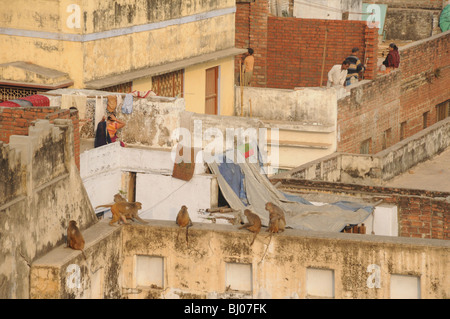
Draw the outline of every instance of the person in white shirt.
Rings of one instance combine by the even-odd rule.
[[[332,67],[328,74],[328,78],[327,87],[343,87],[345,84],[347,73],[348,68],[350,67],[351,62],[347,60],[345,60],[342,64],[342,65],[337,64]]]

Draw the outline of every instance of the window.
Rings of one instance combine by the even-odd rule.
[[[169,97],[183,97],[184,93],[184,70],[180,70],[172,72],[152,77],[152,89],[158,96]]]
[[[406,122],[402,122],[400,125],[400,141],[404,139],[405,138],[406,130],[406,123],[408,122],[404,121]]]
[[[306,292],[308,298],[334,298],[335,296],[334,289],[335,291],[334,276],[334,270],[327,269],[307,268],[306,273]]]
[[[6,86],[0,85],[0,102],[16,99],[23,97],[26,97],[32,95],[44,93],[48,89],[44,89],[30,88],[24,87]]]
[[[390,299],[420,299],[420,278],[416,276],[400,275],[392,274],[390,280]]]
[[[369,138],[361,143],[360,150],[360,154],[370,154],[371,152],[371,138]]]
[[[127,82],[108,87],[101,89],[103,91],[119,93],[131,93],[132,91],[132,82]]]
[[[382,148],[383,150],[387,148],[391,145],[391,139],[392,131],[390,127],[388,130],[384,131],[382,139]]]
[[[226,288],[228,289],[248,292],[252,291],[252,265],[250,264],[230,263],[226,263],[226,279],[225,277],[226,284]]]
[[[136,280],[136,285],[154,288],[164,288],[164,261],[163,257],[151,256],[147,256],[137,255],[136,258],[136,266],[135,270]]]
[[[423,114],[423,129],[426,129],[428,126],[428,117],[429,113],[428,111],[424,113]]]
[[[450,116],[450,100],[448,100],[444,102],[437,105],[436,107],[437,117],[437,121],[439,121],[443,120],[447,117]]]

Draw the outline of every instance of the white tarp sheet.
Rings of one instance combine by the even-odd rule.
[[[214,163],[207,163],[213,173],[217,175],[218,183],[224,197],[232,209],[243,212],[246,208],[257,214],[261,219],[263,226],[268,226],[268,220],[269,213],[265,209],[265,204],[269,201],[282,208],[285,212],[287,227],[295,229],[336,232],[340,232],[348,224],[353,225],[360,224],[372,213],[362,208],[355,210],[347,209],[343,209],[336,205],[328,204],[322,206],[310,205],[288,200],[281,191],[280,191],[270,182],[266,176],[260,173],[258,165],[251,163],[244,163],[238,164],[243,174],[246,195],[249,205],[246,206],[238,196],[221,173],[219,169],[220,164]]]

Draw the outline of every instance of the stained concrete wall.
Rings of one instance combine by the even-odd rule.
[[[0,144],[0,169],[2,178],[0,180],[0,229],[2,229],[0,236],[0,298],[29,298],[29,285],[30,265],[37,259],[64,242],[68,223],[72,219],[77,221],[80,228],[84,229],[95,224],[97,220],[75,164],[73,149],[73,128],[71,120],[56,120],[54,125],[45,120],[38,120],[35,125],[30,127],[28,136],[10,136],[10,144]]]
[[[382,181],[388,180],[403,173],[412,167],[435,156],[450,146],[450,118],[447,118],[400,142],[374,155],[369,155],[336,153],[319,159],[301,166],[291,171],[278,174],[277,177],[284,178],[290,176],[295,178],[327,181],[331,182],[354,183],[369,185],[380,185]]]
[[[87,237],[92,237],[87,249],[88,261],[80,260],[81,253],[65,251],[60,246],[33,264],[31,282],[32,296],[40,296],[39,283],[46,283],[45,297],[60,298],[80,298],[98,295],[98,290],[106,291],[100,296],[135,299],[156,298],[176,299],[217,298],[312,298],[363,299],[407,298],[411,292],[400,287],[396,280],[399,275],[417,282],[415,298],[432,299],[447,299],[450,294],[450,278],[447,270],[450,259],[450,245],[448,241],[424,239],[400,238],[354,234],[312,232],[288,229],[283,233],[275,235],[270,241],[264,234],[258,235],[253,246],[248,246],[253,234],[233,226],[195,223],[189,230],[189,245],[186,244],[184,230],[179,230],[174,221],[152,221],[147,225],[131,225],[119,228],[110,227],[104,220],[85,232]],[[78,264],[81,270],[79,277],[80,289],[74,290],[72,285],[74,274],[66,269],[69,264]],[[92,273],[101,265],[105,267],[102,287],[95,283]],[[94,255],[100,255],[94,262]],[[393,293],[400,290],[400,296]]]
[[[386,39],[401,40],[410,40],[417,41],[431,36],[441,32],[441,31],[438,25],[440,13],[447,3],[449,1],[442,1],[418,0],[414,1],[404,0],[363,0],[364,3],[371,4],[382,4],[387,5],[386,19],[385,20]]]
[[[301,122],[298,124],[331,125],[335,125],[336,121],[337,105],[337,99],[341,91],[333,88],[297,88],[294,90],[269,88],[247,87],[243,87],[243,96],[242,111],[244,116],[250,116],[250,103],[251,107],[252,116],[261,120],[290,121]],[[234,116],[240,116],[241,112],[241,88],[236,86],[235,97],[235,105]]]
[[[121,104],[116,107],[116,114],[118,119],[126,123],[126,126],[118,131],[121,140],[127,144],[141,145],[167,149],[173,146],[175,141],[171,137],[173,131],[180,126],[180,115],[185,109],[185,100],[180,98],[170,98],[153,96],[145,98],[133,97],[133,100],[131,113],[122,113]],[[117,93],[93,90],[60,89],[46,92],[46,94],[50,99],[52,105],[57,106],[61,106],[63,95],[86,96],[86,105],[84,110],[80,110],[80,119],[84,120],[80,124],[80,137],[85,139],[90,138],[94,138],[97,125],[101,118],[107,114],[106,110],[108,105],[107,96],[112,95],[116,95]],[[124,100],[126,94],[120,94]],[[102,100],[97,103],[97,98],[101,98]]]
[[[109,226],[106,222],[101,222],[81,232],[86,242],[84,252],[86,259],[82,256],[82,252],[66,248],[62,245],[54,248],[52,251],[33,262],[30,275],[30,299],[116,299],[122,297],[122,269],[121,228]]]
[[[392,274],[419,276],[420,280],[420,298],[447,298],[450,292],[449,283],[450,278],[446,269],[450,257],[449,253],[450,245],[447,241],[435,240],[416,240],[365,235],[335,234],[289,230],[273,237],[269,245],[269,239],[262,235],[258,236],[253,246],[248,246],[253,234],[230,226],[208,225],[204,224],[196,225],[189,229],[189,247],[183,238],[175,238],[178,229],[174,223],[156,222],[149,226],[124,227],[123,239],[124,259],[123,269],[124,286],[142,289],[141,293],[128,297],[133,298],[234,298],[304,298],[313,297],[307,282],[307,273],[310,268],[332,270],[334,274],[334,285],[333,294],[335,299],[360,298],[389,298]],[[136,263],[136,255],[164,257],[164,286],[159,289],[148,287],[135,287],[134,282],[137,275],[134,271]],[[233,285],[227,291],[227,285],[237,273],[228,273],[227,267],[229,263],[250,264],[250,291],[237,290]],[[370,265],[378,265],[380,284],[378,288],[370,288],[369,278],[373,271],[368,269]],[[316,284],[331,285],[331,281]]]

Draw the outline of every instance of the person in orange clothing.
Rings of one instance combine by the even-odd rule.
[[[246,86],[250,86],[250,85],[253,75],[254,64],[255,62],[253,54],[254,54],[254,50],[252,48],[248,48],[248,52],[244,55],[244,62],[243,60],[244,68],[244,74],[243,85]]]
[[[107,124],[107,130],[111,139],[112,143],[116,142],[118,138],[117,134],[117,130],[123,128],[125,125],[125,123],[117,119],[114,113],[112,113],[109,117],[108,115]],[[120,143],[123,148],[125,145],[121,140]]]

